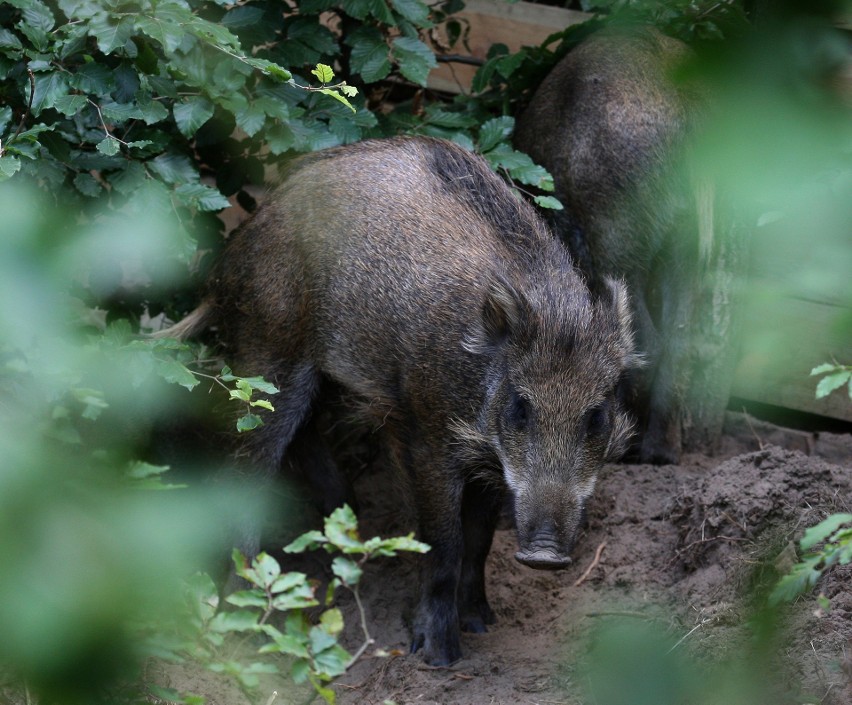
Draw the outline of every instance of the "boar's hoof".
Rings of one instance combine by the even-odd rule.
[[[567,556],[559,554],[552,550],[544,549],[535,549],[533,550],[521,550],[515,554],[515,558],[521,563],[535,569],[551,570],[555,570],[567,567],[571,562],[571,558]]]
[[[427,638],[425,634],[415,634],[410,647],[410,653],[420,652],[424,661],[428,664],[434,666],[448,666],[458,661],[462,658],[461,648],[459,643],[451,644],[451,639],[446,643],[442,645],[437,644],[432,640]]]

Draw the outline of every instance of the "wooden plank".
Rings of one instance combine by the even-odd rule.
[[[836,358],[837,362],[848,364],[852,361],[852,339],[847,325],[852,318],[852,308],[791,298],[751,301],[744,312],[744,330],[742,350],[732,389],[733,396],[806,412],[852,421],[852,405],[845,391],[840,390],[818,401],[814,396],[817,378],[809,376],[811,368]]]
[[[548,36],[569,26],[589,19],[592,14],[526,2],[509,3],[490,0],[466,0],[464,11],[455,16],[468,24],[469,30],[466,47],[458,45],[450,51],[484,61],[491,44],[500,43],[504,44],[514,53],[524,46],[536,46],[542,43]],[[478,66],[459,63],[442,63],[429,74],[428,86],[433,89],[456,93],[468,93]]]

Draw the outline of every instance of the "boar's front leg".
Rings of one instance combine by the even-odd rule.
[[[461,518],[463,479],[459,468],[449,459],[422,445],[420,451],[411,453],[414,482],[415,500],[418,512],[419,538],[431,546],[431,550],[424,555],[422,563],[421,594],[413,627],[412,652],[421,652],[425,661],[432,665],[448,665],[462,658],[457,597],[463,550]]]
[[[468,482],[465,487],[462,505],[462,520],[464,535],[464,554],[458,596],[458,607],[462,631],[480,633],[487,631],[486,626],[496,622],[495,616],[487,600],[485,590],[485,562],[491,546],[495,528],[499,517],[505,493],[492,482],[478,478]]]

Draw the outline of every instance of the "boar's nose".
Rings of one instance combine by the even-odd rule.
[[[568,555],[563,555],[551,549],[539,548],[540,549],[524,550],[518,551],[515,555],[516,560],[523,564],[535,569],[555,570],[567,567],[571,563],[571,559]]]
[[[557,538],[555,528],[550,520],[544,520],[527,527],[526,535],[521,534],[521,549],[515,555],[516,560],[530,567],[537,569],[555,570],[565,567],[571,563],[571,559],[566,548]]]

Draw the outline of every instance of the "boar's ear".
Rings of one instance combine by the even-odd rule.
[[[615,322],[618,330],[617,337],[618,352],[624,369],[637,368],[644,366],[645,362],[641,354],[636,351],[633,332],[632,321],[628,292],[626,286],[623,282],[606,277],[605,283],[611,294],[612,309],[615,315]]]
[[[464,349],[475,354],[481,354],[494,350],[509,337],[511,333],[520,327],[525,301],[520,293],[513,286],[500,277],[492,282],[486,290],[480,318],[470,329],[463,342]]]
[[[634,432],[634,424],[632,418],[621,409],[620,405],[613,417],[612,429],[605,453],[605,462],[617,462],[627,450],[628,443]]]

